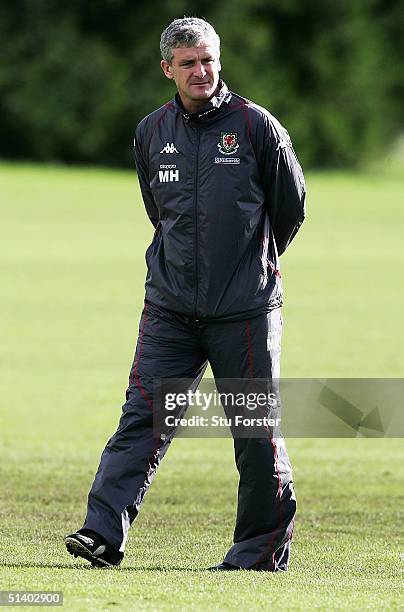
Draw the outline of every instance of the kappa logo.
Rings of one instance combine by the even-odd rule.
[[[279,348],[280,346],[280,340],[279,333],[276,331],[270,331],[268,332],[267,341],[267,351],[273,351]]]
[[[225,155],[230,155],[236,152],[239,147],[238,140],[238,132],[221,132],[219,142],[217,146],[220,152]]]
[[[280,135],[280,139],[277,147],[277,151],[280,149],[290,147],[292,147],[292,143],[289,134],[286,132]]]
[[[179,153],[179,152],[175,146],[174,143],[169,143],[167,142],[166,144],[160,152],[160,154],[165,153]]]

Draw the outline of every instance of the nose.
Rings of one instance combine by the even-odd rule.
[[[206,74],[206,70],[202,63],[201,62],[197,62],[199,63],[195,64],[194,75],[195,76],[202,79],[204,78]]]

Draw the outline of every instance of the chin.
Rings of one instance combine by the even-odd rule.
[[[198,95],[197,98],[198,99],[202,100],[204,99],[208,100],[209,99],[213,96],[214,93],[216,88],[213,88],[209,87],[211,88],[205,90]]]

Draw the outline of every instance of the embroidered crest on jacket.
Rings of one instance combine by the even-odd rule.
[[[238,140],[238,132],[223,132],[223,130],[220,134],[220,139],[218,144],[218,148],[221,153],[226,155],[230,155],[236,152],[239,147]]]

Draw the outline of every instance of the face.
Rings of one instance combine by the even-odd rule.
[[[205,104],[215,93],[218,83],[221,66],[217,48],[207,44],[195,47],[180,47],[173,49],[173,58],[171,64],[164,60],[161,61],[161,66],[166,77],[175,81],[175,83],[185,109],[189,112],[195,112]]]

